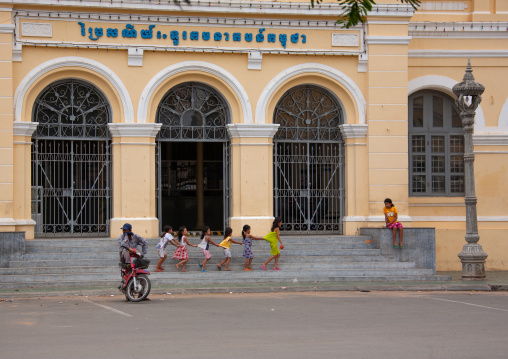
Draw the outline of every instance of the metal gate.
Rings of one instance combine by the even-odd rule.
[[[110,146],[109,141],[39,140],[35,138],[32,145],[32,217],[36,222],[36,236],[109,236],[109,222],[111,207],[110,169]]]
[[[304,85],[289,90],[281,99],[277,105],[273,121],[281,125],[274,139],[274,215],[283,217],[283,231],[301,233],[342,233],[345,200],[344,179],[344,148],[339,126],[342,122],[342,112],[340,104],[330,93],[316,86]]]
[[[68,79],[53,83],[43,90],[35,102],[33,110],[33,121],[39,123],[32,140],[32,219],[36,220],[35,237],[109,236],[109,221],[111,214],[111,144],[108,126],[111,112],[106,98],[94,85],[75,79]]]
[[[162,202],[163,192],[170,193],[169,177],[173,175],[168,166],[163,166],[161,147],[163,142],[221,142],[223,146],[223,160],[222,177],[224,229],[229,225],[229,216],[231,195],[230,182],[230,144],[226,129],[226,125],[230,118],[230,111],[228,103],[217,90],[205,84],[194,82],[181,84],[169,90],[160,101],[156,116],[156,122],[163,124],[157,136],[156,145],[156,187],[157,217],[162,228]]]

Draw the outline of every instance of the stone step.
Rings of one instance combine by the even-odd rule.
[[[94,238],[84,239],[80,238],[78,239],[43,239],[27,240],[25,244],[27,249],[28,248],[52,246],[57,247],[77,247],[93,247],[112,246],[117,247],[117,238]],[[309,235],[305,236],[282,236],[281,239],[284,244],[310,244],[324,244],[335,243],[339,244],[362,243],[373,239],[369,236],[317,236]],[[147,240],[150,246],[156,246],[159,241],[159,238],[148,238]],[[189,237],[189,241],[193,244],[199,244],[201,240],[199,237]],[[219,236],[210,236],[215,243],[220,243],[223,238]],[[243,241],[240,236],[232,238],[238,241]],[[254,243],[264,243],[261,241],[254,241]]]
[[[58,259],[54,260],[40,259],[36,259],[28,261],[13,261],[9,262],[9,268],[34,267],[60,267],[83,266],[110,266],[118,261],[118,255],[113,258],[91,259]],[[359,262],[363,263],[372,262],[376,262],[395,261],[395,258],[384,256],[374,256],[370,255],[364,256],[360,255],[348,256],[328,256],[324,255],[319,257],[319,261],[332,263],[343,262]],[[316,256],[283,256],[280,257],[280,263],[311,263],[316,262]],[[240,255],[232,257],[231,263],[244,263],[243,257]],[[191,256],[189,263],[196,263],[203,260],[203,255],[199,256]],[[210,263],[219,263],[223,258],[222,254],[219,256],[213,256]],[[147,256],[151,261],[151,267],[155,268],[158,258],[154,256]],[[254,262],[267,260],[268,255],[262,256],[256,255]],[[168,258],[164,264],[173,265],[179,261]]]
[[[293,250],[287,251],[285,248],[282,252],[282,256],[335,256],[342,256],[365,255],[376,256],[381,254],[381,249],[332,249],[324,251],[319,249],[299,250]],[[112,252],[94,252],[86,251],[84,252],[58,253],[45,253],[42,255],[38,253],[26,253],[24,256],[25,261],[31,261],[43,258],[46,259],[80,259],[84,257],[91,259],[117,259],[119,255],[118,251]],[[189,258],[202,258],[202,253],[195,248],[191,248],[189,251]],[[260,249],[255,251],[253,248],[254,256],[269,256],[270,252],[269,249],[265,250]],[[232,257],[242,257],[242,251],[238,249],[232,249]],[[211,252],[212,256],[218,257],[222,257],[222,252],[219,248],[217,251],[212,250]],[[168,257],[172,254],[168,253]],[[149,252],[148,256],[151,256]]]
[[[150,277],[153,284],[188,284],[205,283],[209,284],[218,283],[263,282],[291,282],[295,278],[299,281],[334,281],[333,278],[355,277],[360,278],[385,278],[389,278],[409,276],[432,276],[434,271],[427,269],[386,269],[382,270],[356,269],[330,270],[284,271],[262,270],[258,269],[249,272],[239,271],[227,272],[223,271],[195,272],[190,271],[185,273],[180,272],[152,273]],[[60,282],[84,283],[80,286],[100,285],[101,282],[120,282],[120,273],[114,273],[45,274],[31,276],[27,275],[8,275],[0,277],[0,288],[5,288],[9,282],[20,286],[24,283],[40,283],[49,286],[60,286]]]
[[[354,269],[411,269],[415,268],[415,262],[356,262],[344,263],[338,262],[334,263],[326,262],[315,262],[303,263],[299,262],[293,263],[285,263],[279,262],[279,266],[287,271],[301,271],[318,269],[323,270]],[[63,273],[67,274],[86,273],[118,273],[120,268],[109,265],[107,266],[76,266],[58,267],[42,266],[30,267],[8,268],[0,268],[0,275],[27,275],[58,274]],[[163,266],[166,268],[165,273],[178,272],[173,263],[165,262]],[[240,271],[244,268],[243,263],[238,262],[230,264],[229,268],[236,271]],[[197,263],[187,264],[186,269],[190,271],[199,272],[200,268]],[[206,267],[208,271],[218,271],[217,266],[217,262],[208,263]],[[252,263],[252,269],[259,269],[262,261]],[[150,264],[149,271],[154,271],[155,265]],[[269,266],[269,268],[273,267],[273,262]]]
[[[92,252],[118,252],[118,245],[101,246],[57,246],[53,245],[49,246],[27,246],[25,254],[61,253],[84,253],[85,251]],[[350,244],[335,243],[321,244],[317,245],[313,243],[294,243],[284,244],[285,247],[283,251],[284,252],[295,250],[316,250],[316,248],[323,251],[337,249],[377,249],[377,245],[374,243],[361,243],[348,243]],[[252,247],[252,251],[270,251],[269,245],[265,242],[263,243],[254,243]],[[243,252],[243,246],[232,246],[232,252]],[[165,249],[168,254],[174,252],[175,247],[170,245]],[[219,247],[211,246],[210,251],[222,251]],[[201,251],[199,248],[189,247],[187,251]],[[156,253],[155,245],[149,247],[149,251]]]

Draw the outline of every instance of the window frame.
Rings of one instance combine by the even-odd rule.
[[[462,148],[464,151],[464,136],[463,127],[453,127],[454,111],[456,116],[459,116],[459,111],[451,97],[441,92],[429,90],[423,90],[411,94],[408,99],[408,185],[409,197],[463,197],[465,194],[465,178],[463,158],[464,152],[452,152],[451,141],[454,136],[462,136]],[[439,136],[444,136],[444,152],[439,152],[439,156],[445,157],[445,167],[444,172],[434,172],[432,162],[434,156],[438,156],[436,152],[432,152],[432,142],[433,138]],[[442,126],[434,126],[434,97],[441,98],[443,103],[442,120]],[[414,100],[422,96],[422,112],[423,123],[421,127],[414,125]],[[424,152],[413,151],[413,136],[423,136],[425,142],[425,148]],[[444,182],[445,188],[443,192],[437,192],[433,191],[432,182],[435,176],[444,176]],[[413,157],[419,155],[424,155],[425,170],[421,172],[415,172]],[[416,186],[413,180],[414,176],[425,175],[425,191],[419,192],[414,192]],[[461,156],[462,160],[462,172],[452,172],[452,156]],[[462,177],[461,184],[463,191],[459,192],[452,192],[452,177],[457,176]]]

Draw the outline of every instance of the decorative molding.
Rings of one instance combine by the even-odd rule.
[[[143,65],[143,54],[144,50],[141,48],[128,48],[128,66],[133,66],[142,67]]]
[[[433,49],[429,50],[408,50],[408,58],[465,58],[463,59],[472,58],[504,58],[508,57],[508,50],[436,50]]]
[[[32,226],[36,225],[35,221],[31,219],[22,219],[4,218],[0,218],[0,226],[21,226],[25,225]]]
[[[422,76],[412,80],[408,82],[408,96],[418,91],[423,90],[436,90],[444,93],[448,95],[453,99],[457,98],[456,97],[452,90],[453,86],[459,82],[453,79],[444,76],[432,75],[427,76]],[[476,111],[474,130],[475,132],[480,133],[485,132],[485,117],[481,105],[479,105]]]
[[[426,3],[422,3],[419,10],[422,11],[462,11],[468,8],[467,4],[464,2],[449,2],[433,1]]]
[[[210,0],[205,2],[199,3],[192,2],[188,4],[181,2],[175,5],[172,1],[164,2],[141,2],[138,0],[124,0],[120,1],[113,1],[107,4],[108,9],[149,11],[168,12],[211,13],[241,13],[246,15],[299,15],[328,16],[333,12],[340,14],[343,10],[340,4],[331,3],[315,4],[314,8],[307,2],[289,2],[265,1],[249,3],[239,0],[226,2],[218,0]],[[412,6],[403,4],[381,4],[373,7],[372,11],[368,13],[368,17],[412,17],[414,13]],[[80,7],[87,8],[91,8],[101,6],[97,0],[81,0],[78,2],[75,0],[59,0],[58,4],[61,8],[74,7],[78,3]],[[30,5],[55,5],[55,0],[11,0],[9,4]],[[42,14],[49,11],[41,11]]]
[[[167,67],[154,76],[145,87],[139,100],[137,118],[137,123],[146,123],[149,104],[155,90],[167,79],[179,73],[191,71],[198,71],[208,73],[219,78],[227,84],[233,91],[239,99],[242,110],[242,114],[244,118],[244,123],[252,124],[252,111],[249,98],[245,90],[241,84],[232,74],[220,67],[210,63],[199,61],[185,61]]]
[[[21,62],[22,60],[22,45],[18,43],[14,43],[12,49],[12,61]]]
[[[228,124],[227,127],[228,132],[231,138],[273,138],[277,131],[280,125],[278,124]]]
[[[134,112],[131,99],[127,89],[119,77],[110,69],[104,65],[96,61],[90,59],[79,57],[65,57],[49,60],[37,66],[33,69],[25,76],[16,89],[13,102],[14,104],[15,122],[22,122],[21,116],[24,100],[27,92],[31,85],[39,78],[45,74],[56,69],[67,67],[82,67],[93,71],[106,78],[116,90],[120,98],[123,109],[123,115],[125,123],[134,123]]]
[[[409,44],[411,40],[411,36],[366,36],[366,41],[368,45],[407,45]]]
[[[358,60],[358,70],[356,70],[360,73],[366,73],[368,68],[367,66],[368,64],[368,54],[364,53],[366,54],[360,54]]]
[[[498,128],[502,130],[504,133],[508,132],[508,98],[504,103],[499,116],[498,124]]]
[[[161,123],[109,123],[108,126],[112,137],[150,137],[155,138],[160,129],[162,125]],[[135,143],[138,144],[151,144],[149,143]]]
[[[262,53],[259,51],[249,51],[248,54],[248,69],[251,70],[261,70],[262,60]]]
[[[13,122],[13,136],[18,136],[31,137],[33,133],[36,129],[38,124],[40,123],[36,122],[15,122],[17,121]]]
[[[344,139],[353,138],[366,138],[368,130],[368,125],[366,124],[344,124],[339,126],[340,128],[341,134]]]
[[[0,34],[11,34],[13,33],[15,29],[15,25],[11,24],[0,24]]]
[[[255,124],[266,124],[266,110],[269,102],[275,91],[292,78],[306,73],[310,74],[314,73],[324,75],[343,85],[353,98],[357,109],[360,124],[365,124],[366,120],[366,101],[360,89],[352,79],[342,72],[329,66],[317,63],[307,63],[293,66],[276,75],[264,89],[261,94],[257,103],[255,118]],[[347,114],[345,114],[344,122],[347,123]]]
[[[360,45],[360,38],[359,34],[347,33],[348,34],[336,33],[332,33],[332,46],[351,47],[356,47]]]
[[[385,217],[383,216],[345,216],[344,218],[344,222],[385,222]],[[402,222],[412,222],[414,219],[414,217],[402,215],[397,218]]]
[[[494,133],[473,133],[473,146],[508,146],[508,133],[498,134]]]
[[[52,30],[52,23],[42,23],[26,22],[22,22],[21,25],[21,35],[29,37],[49,37],[49,38],[53,37]]]

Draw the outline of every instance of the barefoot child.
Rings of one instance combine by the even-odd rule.
[[[231,238],[232,230],[229,226],[225,230],[224,236],[224,240],[218,245],[223,248],[225,259],[218,264],[217,266],[219,271],[220,271],[223,264],[225,263],[225,271],[230,271],[229,266],[231,259],[231,254],[230,250],[231,246],[231,243],[233,243],[241,245],[243,243],[235,241]]]
[[[281,217],[276,217],[273,223],[271,228],[271,232],[263,238],[270,243],[271,249],[271,255],[268,260],[264,262],[260,268],[267,271],[267,265],[271,260],[275,259],[273,270],[281,270],[277,265],[280,257],[280,252],[277,245],[279,241],[282,249],[284,247],[280,238],[280,228],[282,225],[282,221]]]
[[[252,240],[262,240],[264,239],[260,237],[256,237],[250,234],[251,228],[251,227],[247,224],[243,226],[242,234],[244,247],[243,256],[245,259],[244,267],[244,271],[252,271],[251,264],[254,257],[254,256],[251,249],[252,244]]]
[[[402,224],[398,220],[398,212],[392,202],[391,198],[385,198],[384,203],[385,207],[383,208],[383,212],[385,216],[385,221],[386,225],[384,225],[390,229],[393,229],[393,247],[403,249],[403,228]],[[396,236],[397,228],[401,229],[400,230],[399,241],[399,245],[397,245]]]
[[[197,247],[197,245],[194,245],[189,242],[187,236],[188,234],[186,226],[181,226],[178,231],[177,237],[181,246],[177,248],[172,258],[175,259],[180,260],[180,262],[176,264],[176,267],[179,271],[186,272],[185,266],[189,259],[187,252],[187,245],[194,247]]]
[[[165,270],[162,266],[163,262],[167,259],[167,254],[165,250],[168,243],[170,243],[177,248],[181,246],[174,238],[172,235],[172,227],[167,225],[164,229],[162,236],[156,248],[159,256],[159,260],[155,269],[156,272],[161,272]]]
[[[203,230],[201,238],[202,240],[198,247],[201,248],[204,256],[204,259],[202,263],[199,263],[202,272],[206,272],[206,265],[210,258],[211,260],[211,255],[209,251],[209,245],[212,244],[218,247],[220,247],[220,246],[212,241],[210,237],[210,227],[206,226],[203,229]]]

